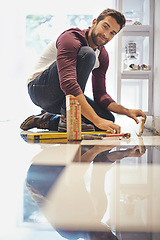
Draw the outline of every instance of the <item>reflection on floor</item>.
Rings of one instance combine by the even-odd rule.
[[[122,127],[122,132],[128,132],[131,130],[132,135],[130,139],[114,138],[110,139],[105,137],[103,140],[85,140],[78,144],[34,143],[27,143],[21,137],[18,123],[6,122],[0,123],[1,139],[1,172],[0,176],[1,198],[1,226],[0,239],[10,240],[17,239],[25,240],[40,239],[54,240],[75,239],[89,239],[96,240],[107,239],[130,240],[134,239],[149,240],[156,240],[160,239],[160,210],[159,206],[160,198],[160,191],[159,187],[160,177],[160,136],[153,136],[145,131],[144,135],[140,138],[137,137],[134,127],[129,129],[129,124]]]

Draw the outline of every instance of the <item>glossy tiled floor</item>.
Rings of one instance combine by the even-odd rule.
[[[0,122],[0,128],[1,138],[0,142],[1,148],[1,158],[0,179],[1,199],[0,210],[1,214],[0,223],[1,228],[0,235],[0,240],[22,240],[45,239],[49,240],[80,239],[89,239],[96,240],[107,239],[130,240],[134,239],[149,240],[160,240],[160,210],[159,206],[160,198],[160,137],[147,132],[140,138],[137,137],[135,132],[136,126],[129,121],[123,125],[123,117],[120,121],[122,126],[122,132],[131,132],[132,135],[130,139],[108,138],[101,140],[83,141],[79,144],[33,143],[28,143],[24,141],[20,135],[19,123],[13,122]]]

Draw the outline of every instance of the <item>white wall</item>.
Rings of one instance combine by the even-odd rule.
[[[160,2],[159,0],[155,0],[155,13],[154,34],[154,56],[154,82],[153,99],[154,117],[154,127],[157,132],[160,133],[160,23]]]
[[[160,2],[159,0],[155,0],[155,19],[154,30],[155,34],[154,39],[154,46],[155,50],[154,55],[154,62],[155,66],[154,73],[154,116],[160,116]]]
[[[1,31],[0,44],[0,54],[1,52],[0,61],[1,70],[0,81],[0,121],[12,120],[13,119],[17,121],[19,118],[19,122],[23,121],[28,115],[36,114],[40,112],[40,109],[33,104],[30,99],[27,92],[26,84],[26,80],[30,72],[31,64],[34,59],[34,52],[29,52],[25,45],[26,29],[26,24],[25,20],[27,14],[52,14],[57,16],[59,20],[57,27],[58,29],[64,22],[64,18],[65,14],[91,14],[97,17],[97,15],[107,7],[113,7],[115,4],[115,0],[101,0],[101,4],[97,5],[93,4],[93,0],[81,0],[80,5],[74,4],[72,0],[62,1],[64,2],[59,1],[54,4],[55,2],[51,0],[40,1],[38,0],[16,0],[12,1],[8,0],[5,0],[2,5],[0,9],[0,27]],[[114,89],[114,85],[112,83],[112,87],[111,91]]]

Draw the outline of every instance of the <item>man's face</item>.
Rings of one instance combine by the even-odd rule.
[[[92,27],[91,36],[93,43],[97,46],[102,46],[109,42],[119,31],[120,30],[120,26],[114,18],[110,16],[108,16],[102,20],[97,24],[97,20],[95,19],[93,20]]]

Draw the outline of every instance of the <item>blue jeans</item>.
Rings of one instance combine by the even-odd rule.
[[[30,97],[34,104],[35,104],[40,107],[44,110],[51,113],[56,114],[65,113],[65,95],[61,89],[60,86],[57,65],[55,61],[50,67],[38,76],[31,82],[30,82],[28,86],[28,90]],[[77,80],[83,92],[84,92],[87,81],[90,74],[94,66],[96,58],[95,54],[92,48],[91,48],[87,46],[83,46],[85,47],[81,47],[78,53],[77,58]],[[93,100],[85,96],[87,100],[92,107],[99,116],[105,119],[109,120],[114,121],[114,117],[112,113],[106,109],[103,108],[99,105]],[[85,119],[87,123],[91,123],[89,120]]]

